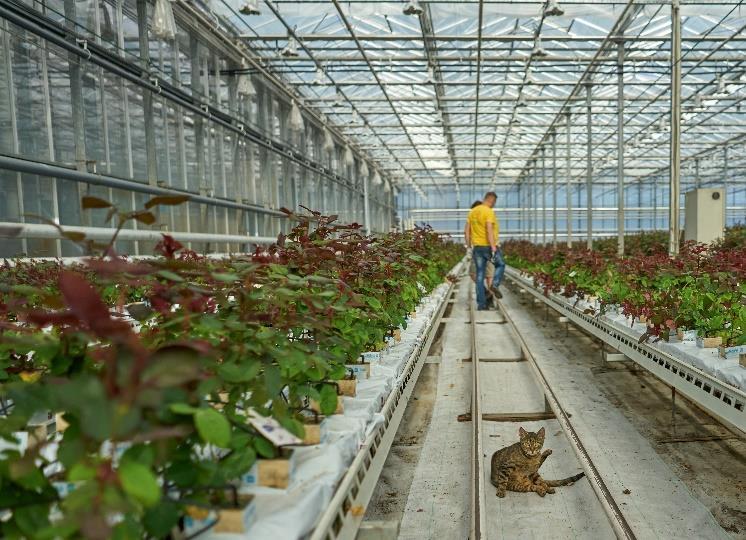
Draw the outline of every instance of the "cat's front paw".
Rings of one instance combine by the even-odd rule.
[[[498,489],[496,493],[496,496],[500,498],[504,498],[506,495],[506,491],[504,490]]]
[[[547,449],[543,452],[543,456],[545,457],[549,457],[553,453],[552,449]]]

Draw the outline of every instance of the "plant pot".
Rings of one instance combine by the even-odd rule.
[[[722,345],[722,337],[718,336],[714,337],[697,337],[696,341],[697,347],[702,348],[717,348]]]
[[[696,343],[697,337],[697,330],[691,330],[677,329],[677,336],[679,340],[683,343],[687,343],[692,344]]]
[[[746,368],[746,354],[742,353],[739,356],[739,363],[742,368]]]
[[[58,433],[62,433],[66,430],[69,425],[63,418],[64,413],[55,413],[55,431]]]
[[[256,508],[253,494],[239,494],[236,503],[224,506],[211,508],[204,508],[193,506],[188,506],[184,518],[184,536],[189,537],[206,528],[212,533],[246,534],[256,518]]]
[[[679,340],[677,331],[672,329],[669,329],[668,337],[667,342],[671,343],[675,343],[681,341]]]
[[[398,329],[398,328],[394,330],[393,335],[394,338],[396,342],[400,342],[401,340],[401,329]]]
[[[244,486],[258,486],[282,489],[286,489],[290,483],[296,466],[293,450],[284,449],[283,452],[287,457],[283,457],[274,459],[258,459],[252,468],[241,477],[241,481]]]
[[[344,408],[342,396],[337,395],[337,405],[335,410],[332,414],[344,414]],[[322,413],[320,409],[320,404],[315,400],[310,400],[310,409],[318,414]]]
[[[357,379],[347,379],[341,380],[334,381],[338,388],[338,393],[341,395],[351,397],[355,397],[356,393]]]
[[[303,445],[313,445],[320,444],[321,440],[321,424],[315,423],[304,424],[304,430]]]
[[[646,324],[647,322],[647,317],[643,315],[641,315],[638,319],[639,322],[643,324]]]

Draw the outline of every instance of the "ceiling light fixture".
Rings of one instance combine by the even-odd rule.
[[[250,76],[248,73],[242,73],[238,75],[237,84],[237,91],[239,95],[244,96],[250,98],[256,95],[257,93]],[[247,69],[246,61],[242,59],[242,70]]]
[[[338,88],[337,90],[333,104],[334,107],[340,107],[344,105],[344,97]]]
[[[545,8],[544,13],[545,16],[560,16],[564,15],[564,10],[560,6],[558,0],[549,0]]]
[[[291,131],[299,132],[303,130],[304,126],[303,118],[301,113],[297,101],[293,100],[290,113],[289,124]]]
[[[170,41],[175,39],[177,31],[173,10],[170,0],[156,0],[153,14],[152,33],[154,37]]]
[[[239,12],[244,15],[250,16],[261,15],[258,4],[258,0],[246,0],[239,6]]]
[[[434,83],[435,81],[435,77],[434,70],[433,66],[428,66],[427,73],[427,78],[426,82],[430,83]]]
[[[335,145],[334,140],[330,132],[326,126],[323,129],[324,138],[323,136],[323,144],[322,146],[323,150],[329,153],[334,149]]]
[[[418,0],[409,0],[403,9],[403,14],[411,16],[418,16],[423,13],[423,9],[419,4]]]
[[[314,85],[320,85],[324,84],[325,80],[325,75],[324,71],[321,67],[317,67],[315,77],[312,83]]]
[[[298,44],[296,40],[293,36],[288,36],[287,45],[282,49],[280,55],[286,58],[297,57],[299,56],[298,49]]]
[[[535,80],[533,76],[533,71],[531,67],[529,66],[526,71],[525,83],[523,84],[530,85],[535,84]]]
[[[717,82],[717,91],[713,95],[713,97],[722,98],[728,97],[730,94],[727,89],[726,82],[725,78],[721,75],[718,75]]]
[[[516,104],[516,107],[525,107],[527,106],[527,102],[524,96],[522,95],[520,95],[518,100]]]
[[[536,38],[534,47],[531,54],[532,57],[544,57],[548,56],[547,51],[543,48],[541,38],[542,37],[538,36]]]
[[[346,145],[344,154],[343,159],[345,165],[348,166],[353,166],[354,164],[354,157],[351,149],[349,145]]]
[[[701,112],[705,110],[702,97],[698,92],[694,97],[694,110],[698,112]]]

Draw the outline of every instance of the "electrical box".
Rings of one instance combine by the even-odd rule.
[[[685,232],[684,237],[685,241],[693,240],[700,243],[710,243],[723,236],[725,225],[725,191],[721,188],[709,188],[705,189],[696,189],[685,193]]]

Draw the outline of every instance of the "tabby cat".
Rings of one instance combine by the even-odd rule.
[[[538,470],[546,459],[552,453],[552,449],[547,449],[542,452],[545,436],[545,431],[543,427],[536,433],[528,432],[520,426],[519,431],[519,442],[496,451],[493,455],[491,461],[491,483],[497,487],[497,497],[505,497],[506,490],[521,492],[535,492],[542,497],[549,493],[555,493],[554,487],[567,485],[571,485],[584,476],[583,472],[561,480],[545,480],[539,475]]]

